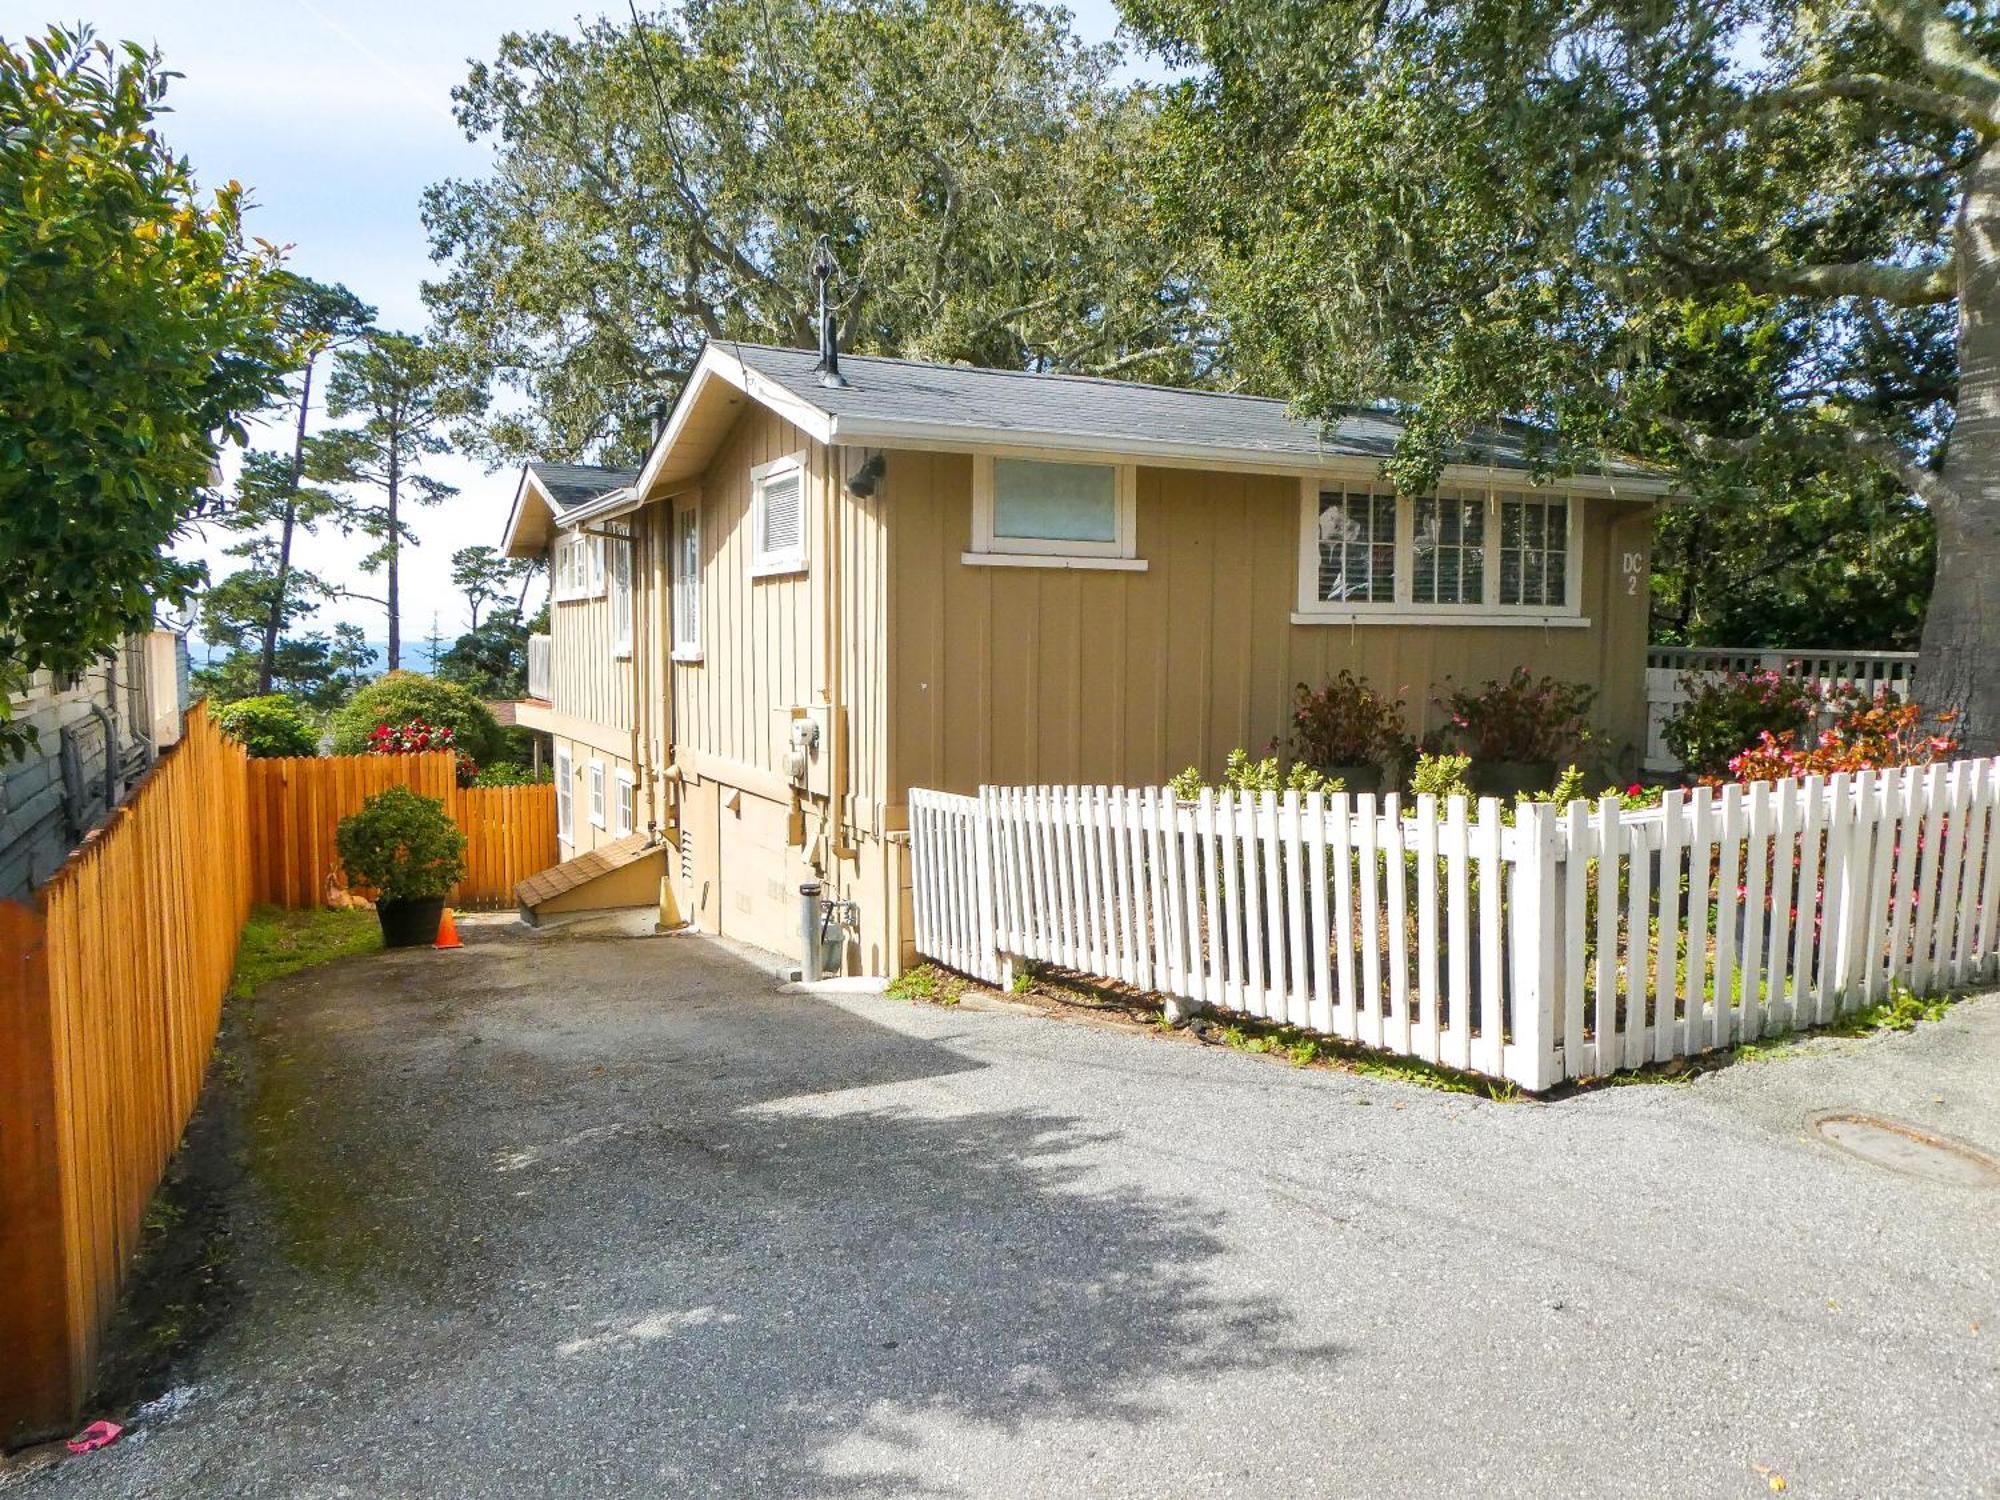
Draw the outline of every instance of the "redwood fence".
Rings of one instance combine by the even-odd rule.
[[[144,1211],[200,1094],[244,922],[257,902],[304,908],[322,904],[333,865],[333,828],[375,790],[398,783],[441,798],[468,835],[468,872],[453,900],[465,905],[509,903],[514,882],[556,861],[553,786],[458,790],[446,755],[251,762],[196,705],[181,740],[29,904],[0,901],[0,1448],[64,1431],[91,1390],[98,1343],[138,1246]]]

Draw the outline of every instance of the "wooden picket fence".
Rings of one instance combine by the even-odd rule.
[[[146,780],[39,893],[35,906],[0,901],[0,1289],[0,1446],[60,1430],[88,1391],[98,1340],[139,1240],[144,1209],[198,1098],[250,898],[243,752],[198,709]]]
[[[503,908],[513,906],[515,884],[559,861],[555,822],[555,790],[552,784],[499,788],[458,788],[451,755],[258,758],[248,762],[252,884],[256,901],[296,908],[321,904],[331,881],[343,887],[334,836],[339,822],[388,785],[402,785],[441,801],[467,836],[467,874],[449,898],[456,907]]]
[[[916,790],[910,800],[915,945],[928,958],[997,984],[1021,958],[1507,1080],[1532,1090],[1828,1022],[1904,986],[1921,993],[1992,981],[2000,972],[2000,761],[1983,761],[1666,794],[1662,807],[1630,812],[1615,798],[1557,806],[1394,797],[1206,793],[1190,803],[1163,789],[983,788],[977,798]]]
[[[441,798],[468,835],[468,871],[454,898],[462,905],[511,904],[513,883],[557,861],[553,786],[458,790],[450,756],[248,760],[197,704],[183,731],[128,802],[79,848],[30,905],[0,901],[0,1448],[64,1430],[89,1392],[98,1341],[137,1246],[146,1204],[178,1142],[200,1092],[244,923],[254,902],[313,908],[325,898],[337,822],[375,791],[398,783]]]

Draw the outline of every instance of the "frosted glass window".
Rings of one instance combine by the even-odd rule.
[[[1023,540],[1116,543],[1118,522],[1117,472],[1114,466],[1000,458],[994,460],[993,530],[996,537]]]

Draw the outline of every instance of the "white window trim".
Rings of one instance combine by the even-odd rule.
[[[1397,498],[1395,583],[1393,601],[1332,603],[1318,599],[1318,515],[1321,490],[1375,494],[1383,492],[1379,484],[1361,485],[1311,475],[1300,478],[1297,598],[1290,622],[1301,625],[1442,625],[1475,624],[1580,628],[1592,624],[1582,613],[1583,549],[1583,498],[1570,491],[1538,491],[1520,486],[1484,486],[1484,597],[1488,602],[1476,605],[1442,605],[1413,601],[1414,509],[1410,496]],[[1497,604],[1500,574],[1499,507],[1503,498],[1563,499],[1566,503],[1565,603],[1561,606]],[[1475,487],[1445,486],[1445,498],[1467,498]]]
[[[614,659],[629,660],[632,654],[633,624],[636,605],[634,589],[634,542],[629,526],[621,522],[606,522],[606,529],[618,531],[625,539],[621,541],[608,537],[593,538],[598,542],[600,554],[610,554],[606,560],[606,595],[611,611],[612,639],[611,653]],[[622,622],[619,617],[619,595],[618,568],[622,557],[624,572],[624,616]]]
[[[800,452],[753,467],[751,471],[751,507],[753,527],[753,549],[750,571],[752,578],[779,576],[807,571],[810,509],[805,454]],[[798,546],[777,552],[768,551],[765,545],[763,491],[767,483],[796,471],[799,478],[800,529]]]
[[[575,529],[558,531],[553,554],[554,599],[558,603],[569,603],[604,597],[607,587],[603,539]]]
[[[565,846],[573,846],[574,782],[574,758],[572,750],[567,745],[556,745],[554,753],[554,767],[557,807],[557,832],[559,843]]]
[[[701,504],[698,498],[676,505],[673,512],[671,530],[670,609],[673,638],[669,659],[677,663],[697,664],[703,661],[701,603],[703,581]],[[684,560],[682,528],[684,520],[691,527],[696,557],[692,578],[683,575]],[[681,631],[683,591],[689,589],[693,592],[692,632],[684,637]]]
[[[1109,542],[1002,537],[995,534],[995,462],[997,455],[976,453],[973,457],[973,513],[971,550],[961,556],[966,564],[1085,569],[1099,567],[1142,572],[1147,564],[1136,556],[1137,466],[1129,463],[1107,463],[1061,455],[1022,454],[1006,456],[1114,469],[1116,506],[1115,539]]]
[[[607,827],[607,807],[605,765],[601,760],[592,759],[587,762],[586,788],[588,820],[593,827],[602,830]]]
[[[620,837],[629,835],[635,831],[637,809],[636,804],[636,781],[632,772],[622,769],[616,771],[614,779],[616,790],[613,797],[613,833]]]

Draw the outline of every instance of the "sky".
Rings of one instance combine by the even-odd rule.
[[[341,283],[378,308],[381,325],[417,333],[425,323],[419,285],[433,271],[419,214],[420,194],[436,180],[484,174],[491,164],[486,146],[467,142],[451,116],[449,91],[506,30],[572,28],[579,14],[626,13],[620,0],[173,0],[52,0],[55,8],[0,0],[0,36],[13,37],[82,18],[107,39],[157,44],[167,67],[184,75],[172,85],[161,133],[209,185],[237,179],[251,191],[248,232],[289,248],[288,265],[318,280]],[[449,583],[450,552],[479,541],[497,545],[516,479],[513,472],[486,473],[477,462],[448,454],[430,462],[428,471],[459,488],[457,497],[414,515],[421,545],[403,556],[403,639],[420,653],[435,614],[447,643],[466,627],[464,603]],[[307,565],[336,582],[377,595],[381,587],[355,566],[366,547],[324,533],[312,541]],[[1072,0],[1076,29],[1088,41],[1110,40],[1118,26],[1114,0]],[[380,606],[343,601],[323,608],[316,625],[353,619],[373,641],[387,636]],[[217,577],[231,564],[221,553],[226,537],[192,538],[182,551],[206,559]],[[283,417],[252,437],[262,446],[286,446]]]

